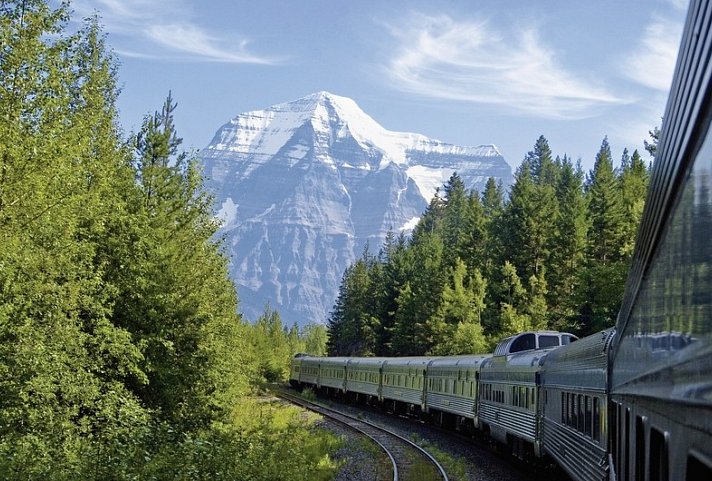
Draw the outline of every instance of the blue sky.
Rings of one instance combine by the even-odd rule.
[[[199,149],[208,144],[217,128],[240,112],[260,109],[322,90],[353,98],[371,117],[389,130],[415,132],[458,145],[495,144],[513,167],[518,166],[539,135],[546,135],[554,153],[580,159],[588,171],[604,136],[608,136],[615,158],[619,158],[624,147],[641,149],[648,130],[661,123],[687,7],[687,0],[564,0],[356,1],[322,0],[304,1],[272,0],[246,1],[212,0],[74,0],[75,20],[97,10],[120,63],[120,117],[125,130],[137,130],[144,114],[159,108],[169,89],[178,103],[176,123],[185,147]]]

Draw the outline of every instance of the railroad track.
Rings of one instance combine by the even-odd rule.
[[[290,402],[298,405],[336,421],[372,439],[387,454],[392,464],[393,474],[392,481],[449,481],[445,470],[431,454],[410,440],[386,429],[358,418],[306,400],[289,393],[279,390],[274,390],[275,395]]]

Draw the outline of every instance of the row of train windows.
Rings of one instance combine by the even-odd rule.
[[[561,417],[562,423],[569,426],[597,442],[601,441],[601,415],[600,400],[596,397],[568,392],[561,392]]]
[[[378,379],[379,374],[374,372],[370,372],[358,371],[357,372],[349,371],[348,375],[348,379],[351,380],[364,382],[368,382],[372,383],[377,384],[379,380]]]
[[[613,459],[613,465],[618,479],[622,481],[632,481],[642,479],[646,479],[650,481],[668,481],[671,467],[674,471],[682,469],[682,462],[671,464],[669,447],[670,439],[670,433],[662,431],[653,426],[648,417],[639,415],[634,416],[630,409],[614,401],[611,405],[612,413],[611,432],[611,452]],[[686,461],[686,473],[685,477],[686,481],[708,480],[712,479],[712,465],[707,461],[700,459],[693,453],[688,453]],[[646,437],[650,438],[646,444]]]
[[[493,385],[484,383],[481,387],[481,399],[485,401],[491,401],[510,405],[532,410],[535,408],[536,402],[535,403],[536,392],[533,387],[513,386],[509,386],[509,397],[505,396],[505,389],[494,389]]]
[[[533,387],[515,386],[511,386],[511,395],[512,405],[527,409],[532,409],[536,406],[535,397],[535,390]]]
[[[466,396],[474,399],[475,387],[475,383],[471,381],[470,382],[462,381],[457,381],[449,379],[434,379],[430,378],[428,382],[428,390],[431,392],[436,392]]]
[[[319,374],[319,368],[317,367],[303,367],[302,370],[303,373],[309,375],[313,375],[315,376]]]
[[[417,389],[423,389],[423,378],[414,376],[407,375],[393,374],[384,374],[383,379],[384,385],[395,386]]]
[[[503,403],[505,402],[505,394],[504,390],[498,389],[494,389],[493,385],[485,383],[480,386],[481,391],[480,395],[482,400]]]
[[[321,372],[322,377],[326,377],[338,379],[343,379],[344,371],[343,369],[335,368],[323,368],[322,367]]]

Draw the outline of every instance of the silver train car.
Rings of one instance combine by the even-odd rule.
[[[386,358],[352,358],[347,365],[347,376],[346,387],[347,393],[354,396],[357,401],[360,395],[367,403],[376,402],[382,402],[382,368]]]
[[[611,476],[618,480],[685,481],[712,480],[712,129],[712,2],[693,0],[690,4],[674,78],[664,117],[645,209],[641,223],[631,269],[616,327],[618,333],[612,345],[610,359],[610,429]]]
[[[497,441],[510,447],[512,453],[521,458],[528,458],[532,456],[541,456],[541,450],[537,414],[539,391],[538,380],[541,360],[552,348],[541,350],[528,350],[506,355],[495,355],[483,363],[480,379],[479,419],[484,431]]]
[[[584,481],[602,481],[608,479],[609,469],[607,418],[608,396],[608,381],[607,356],[615,331],[611,329],[585,338],[549,353],[543,360],[540,373],[542,396],[542,443],[545,453],[555,461],[574,479]]]
[[[417,413],[425,411],[425,388],[426,370],[433,358],[425,357],[406,357],[402,358],[387,358],[382,367],[382,399],[392,402],[393,412],[404,411],[412,413]]]
[[[481,366],[492,355],[465,355],[442,357],[431,361],[427,368],[427,384],[425,394],[426,411],[436,418],[437,424],[450,426],[460,430],[479,428],[478,403],[477,404]]]

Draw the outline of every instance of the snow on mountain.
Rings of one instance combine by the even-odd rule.
[[[208,186],[216,195],[217,215],[223,222],[222,232],[231,258],[230,272],[238,287],[242,310],[249,319],[256,319],[268,302],[280,311],[285,322],[324,322],[332,308],[344,269],[360,255],[366,242],[375,253],[389,230],[411,230],[438,188],[456,171],[468,187],[481,190],[489,176],[501,179],[506,186],[512,182],[511,169],[495,146],[461,147],[431,139],[419,134],[388,131],[361,110],[353,100],[326,92],[319,92],[294,101],[276,105],[267,109],[240,114],[220,128],[209,145],[200,152],[208,179]]]

